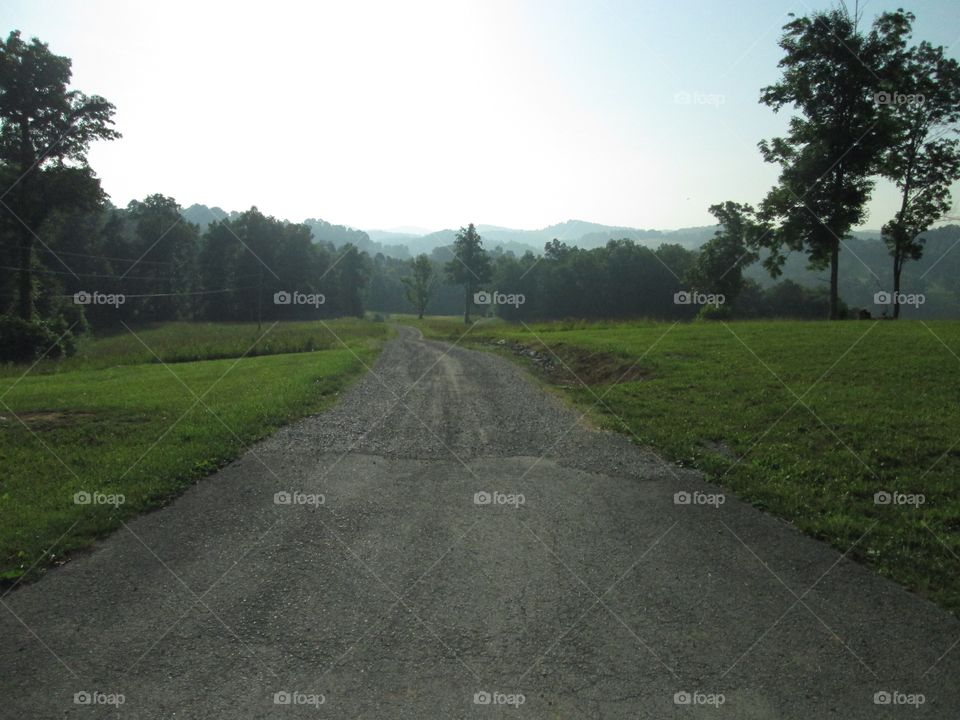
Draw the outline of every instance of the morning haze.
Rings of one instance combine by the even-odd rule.
[[[686,2],[140,3],[6,2],[0,44],[0,717],[251,718],[648,718],[687,717],[781,720],[960,717],[960,372],[960,61],[960,19],[952,2]]]

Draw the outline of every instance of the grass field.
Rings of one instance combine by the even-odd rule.
[[[7,368],[0,386],[0,578],[8,583],[58,561],[66,554],[119,527],[122,521],[141,511],[161,505],[190,484],[236,457],[245,446],[296,418],[324,408],[346,384],[372,362],[389,331],[385,324],[356,320],[338,320],[325,323],[283,323],[258,329],[256,324],[216,325],[170,324],[123,333],[85,343],[78,355],[61,363],[42,363],[25,375],[28,367]],[[93,499],[124,501],[76,504],[75,493],[100,493]]]
[[[523,326],[483,320],[460,342],[493,349],[519,343],[549,358],[554,368],[533,365],[537,373],[605,426],[625,433],[682,465],[696,467],[740,497],[788,521],[958,614],[960,607],[960,322],[811,322],[789,321],[717,323],[554,323]],[[413,321],[429,336],[456,340],[467,330],[461,319]],[[901,493],[900,504],[876,504],[875,493]]]
[[[31,375],[86,369],[98,369],[121,365],[158,362],[174,363],[237,357],[243,355],[247,357],[343,348],[336,336],[350,337],[354,342],[365,337],[372,339],[382,337],[383,325],[356,319],[341,319],[322,322],[299,322],[265,323],[260,327],[255,323],[202,323],[172,322],[136,328],[132,331],[121,327],[106,335],[81,339],[75,355],[68,358],[40,361],[31,370]],[[26,367],[8,364],[0,366],[0,377],[19,376]]]

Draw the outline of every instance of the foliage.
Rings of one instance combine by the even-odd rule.
[[[406,299],[416,310],[420,319],[422,319],[434,288],[433,277],[433,268],[426,254],[422,254],[410,262],[412,275],[401,279],[405,286]]]
[[[900,191],[901,205],[894,218],[883,226],[883,236],[893,260],[893,318],[899,317],[902,268],[906,261],[919,259],[923,253],[926,232],[949,211],[951,204],[950,185],[960,178],[960,142],[945,135],[960,122],[960,64],[944,56],[944,49],[923,42],[902,53],[891,86],[884,93],[889,117],[895,128],[894,140],[887,149],[882,168],[883,175],[894,182]]]
[[[62,337],[46,322],[34,319],[29,320],[7,315],[0,315],[0,363],[19,363],[30,362],[45,357],[56,358],[66,354],[68,347]]]
[[[448,262],[445,269],[451,284],[463,286],[464,291],[464,322],[469,323],[474,293],[480,285],[489,281],[491,277],[491,268],[489,256],[482,246],[482,240],[472,222],[466,228],[461,227],[457,234],[452,249],[453,259]]]
[[[17,313],[27,321],[33,315],[33,254],[35,241],[45,222],[56,212],[67,209],[98,207],[104,197],[100,185],[86,161],[87,148],[94,140],[114,140],[120,134],[111,128],[114,106],[99,96],[88,96],[76,90],[68,90],[72,72],[70,59],[52,54],[47,45],[35,39],[28,43],[22,40],[18,31],[12,31],[5,42],[0,39],[0,177],[14,179],[5,193],[0,233],[16,239],[16,264],[19,276]]]
[[[734,303],[743,286],[743,269],[758,258],[756,248],[769,230],[755,219],[755,212],[751,206],[728,202],[711,206],[710,211],[718,220],[720,227],[715,236],[701,248],[694,266],[688,274],[692,288],[709,293],[722,294],[728,303]]]
[[[783,71],[782,79],[762,90],[761,101],[777,111],[790,104],[800,113],[791,117],[788,136],[761,141],[760,147],[764,160],[781,165],[779,184],[772,189],[761,205],[763,218],[775,223],[775,230],[762,236],[763,245],[772,251],[765,261],[773,274],[783,262],[783,250],[806,250],[812,268],[831,267],[831,318],[839,317],[838,263],[841,242],[863,218],[883,149],[890,140],[891,129],[874,98],[877,78],[885,73],[908,33],[913,16],[902,11],[880,15],[867,36],[857,30],[857,20],[843,7],[796,18],[786,25],[780,43],[785,55],[779,64]]]

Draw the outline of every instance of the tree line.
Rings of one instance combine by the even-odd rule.
[[[900,206],[881,231],[892,265],[890,293],[892,317],[900,314],[905,266],[922,258],[930,228],[950,211],[950,185],[960,178],[960,142],[955,138],[960,112],[960,65],[928,42],[910,44],[914,14],[902,10],[882,14],[864,31],[858,18],[843,7],[796,18],[784,27],[780,81],[761,90],[760,101],[775,110],[792,109],[788,135],[759,142],[762,158],[781,167],[778,183],[757,206],[727,200],[710,207],[720,229],[697,253],[669,243],[654,250],[622,238],[589,251],[552,240],[540,256],[486,250],[473,224],[460,229],[452,246],[406,261],[370,255],[349,242],[339,247],[316,238],[321,221],[298,225],[264,215],[256,208],[200,226],[185,219],[175,199],[156,194],[122,208],[112,207],[86,157],[92,143],[120,138],[113,126],[114,106],[106,99],[70,88],[71,62],[35,38],[26,42],[16,30],[0,43],[0,187],[0,337],[7,360],[69,350],[71,338],[89,326],[179,320],[250,321],[361,315],[367,310],[463,313],[465,322],[478,312],[513,320],[564,318],[813,316],[843,317],[847,311],[840,296],[840,256],[860,222],[877,179],[885,178],[898,187]],[[827,290],[808,290],[788,281],[764,290],[743,275],[747,267],[760,262],[773,278],[780,277],[790,253],[804,253],[812,270],[830,269]]]

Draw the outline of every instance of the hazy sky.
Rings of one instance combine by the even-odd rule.
[[[106,97],[117,106],[116,123],[124,138],[95,146],[89,158],[116,205],[157,192],[173,196],[184,206],[197,202],[240,210],[255,204],[264,212],[298,221],[310,216],[366,229],[416,226],[437,229],[474,222],[535,229],[571,218],[647,228],[672,228],[712,223],[707,206],[726,199],[757,203],[776,179],[776,168],[762,162],[755,143],[783,131],[785,118],[758,104],[759,88],[776,80],[781,52],[776,43],[789,12],[804,14],[830,5],[816,0],[543,1],[331,2],[141,2],[1,0],[0,25],[46,41],[54,52],[73,58],[74,88]],[[959,0],[861,1],[867,18],[902,5],[916,13],[915,37],[960,50]],[[868,227],[879,227],[895,211],[892,187],[879,186],[874,195]]]

